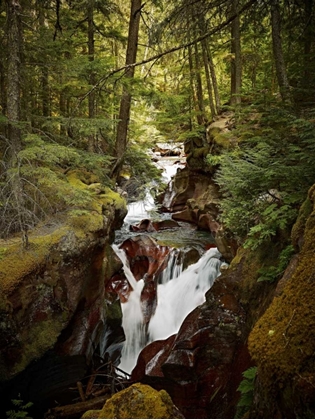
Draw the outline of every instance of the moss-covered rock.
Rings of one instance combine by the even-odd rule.
[[[302,208],[293,232],[294,239],[301,235],[305,238],[297,261],[295,270],[291,270],[285,284],[281,284],[281,289],[265,313],[256,324],[249,337],[249,350],[258,367],[259,388],[264,390],[264,396],[259,397],[255,415],[260,415],[264,411],[264,416],[269,417],[279,414],[284,417],[293,415],[304,419],[311,412],[315,413],[315,312],[313,299],[315,292],[315,215],[314,204],[315,200],[314,187],[309,190],[309,200]],[[306,226],[302,233],[302,226]]]
[[[184,418],[172,401],[168,393],[164,390],[158,391],[147,385],[137,383],[116,394],[106,402],[102,410],[100,410],[98,418],[103,419],[161,419]]]
[[[41,357],[46,351],[57,345],[60,353],[73,355],[82,354],[89,359],[98,344],[105,322],[106,313],[105,298],[105,274],[111,276],[116,263],[112,263],[113,253],[108,251],[114,232],[122,223],[127,210],[125,201],[119,194],[100,184],[95,188],[95,179],[89,180],[90,184],[85,183],[87,174],[82,178],[75,171],[68,174],[69,182],[74,183],[80,189],[88,192],[90,200],[87,206],[73,208],[45,224],[36,227],[29,235],[29,245],[27,249],[23,248],[20,240],[16,238],[0,242],[0,308],[1,315],[0,330],[0,381],[9,379],[26,368],[30,362]],[[90,187],[92,180],[94,187]]]

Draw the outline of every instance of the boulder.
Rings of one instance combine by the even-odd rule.
[[[155,311],[157,300],[157,285],[158,277],[165,267],[166,267],[170,248],[158,245],[156,241],[151,237],[147,235],[139,235],[125,240],[119,247],[125,251],[129,264],[131,270],[136,280],[143,279],[144,285],[141,294],[141,307],[144,318],[144,322],[148,323]],[[131,287],[124,275],[121,273],[113,276],[107,286],[107,291],[117,293],[123,303],[127,301],[131,290]]]
[[[171,229],[178,227],[179,227],[179,224],[175,221],[170,219],[158,221],[152,221],[148,219],[143,219],[136,225],[130,225],[130,231],[137,232],[153,232],[162,230]]]
[[[168,189],[164,195],[160,197],[162,204],[162,211],[174,212],[183,210],[188,205],[186,201],[193,199],[195,200],[196,208],[203,209],[208,205],[208,206],[212,203],[216,205],[219,202],[219,197],[218,186],[212,181],[210,175],[205,173],[192,171],[187,168],[178,169],[177,173],[173,180],[169,185]],[[217,212],[216,206],[212,208]]]
[[[136,383],[112,396],[109,400],[107,400],[103,408],[99,411],[98,418],[102,419],[180,419],[184,418],[172,401],[168,393],[164,390],[158,391],[147,385]],[[95,418],[95,410],[92,417]],[[86,416],[82,418],[87,418]]]
[[[152,278],[157,276],[165,267],[167,260],[167,256],[169,252],[169,248],[165,246],[161,246],[151,237],[147,235],[137,235],[139,236],[132,237],[124,241],[119,247],[124,250],[127,256],[131,270],[137,280],[142,279],[144,276]]]

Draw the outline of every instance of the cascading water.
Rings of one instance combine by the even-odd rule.
[[[176,249],[172,250],[171,250],[169,255],[167,267],[163,270],[161,274],[159,279],[159,283],[164,284],[166,284],[170,279],[174,279],[176,278],[182,273],[183,269],[182,254],[180,250]]]
[[[212,286],[214,281],[220,274],[220,267],[222,263],[220,259],[221,255],[216,248],[211,248],[202,256],[198,262],[190,266],[178,277],[174,279],[170,279],[167,283],[159,285],[157,293],[157,297],[158,303],[156,311],[149,324],[149,333],[150,341],[164,339],[175,333],[177,333],[183,321],[190,312],[205,301],[205,292]]]
[[[118,367],[129,374],[136,364],[137,358],[143,347],[150,342],[160,339],[164,339],[177,332],[185,318],[193,309],[205,301],[205,293],[212,285],[214,281],[220,274],[220,268],[222,263],[220,259],[221,255],[216,247],[204,252],[205,239],[207,243],[211,242],[210,233],[206,238],[202,238],[202,233],[193,233],[191,229],[183,227],[178,229],[175,233],[171,232],[175,242],[181,242],[184,249],[193,243],[203,254],[197,263],[191,265],[183,271],[183,249],[171,249],[168,260],[168,264],[159,277],[159,283],[157,287],[157,307],[148,325],[144,326],[144,320],[141,308],[141,293],[144,286],[144,279],[136,281],[130,269],[125,252],[116,245],[113,245],[113,249],[122,261],[126,277],[133,290],[130,292],[127,302],[121,303],[123,316],[123,327],[126,338],[122,353],[121,362]],[[155,207],[153,199],[148,192],[146,199],[137,203],[133,203],[128,206],[128,213],[125,219],[124,229],[116,237],[116,243],[120,242],[127,231],[130,237],[129,225],[150,217],[150,213]],[[165,171],[166,178],[170,179],[171,175],[175,173],[176,169],[173,164],[172,170]],[[160,241],[159,232],[151,235]],[[167,236],[166,241],[170,240]]]
[[[222,263],[220,259],[221,255],[216,248],[211,248],[202,256],[198,262],[190,266],[185,270],[176,278],[169,278],[167,282],[158,286],[157,293],[157,306],[156,311],[149,323],[148,332],[144,326],[140,300],[142,288],[144,284],[143,280],[136,281],[129,267],[124,251],[114,245],[114,250],[121,260],[123,264],[126,277],[133,289],[130,294],[127,302],[121,304],[123,315],[123,327],[126,337],[126,341],[123,349],[120,367],[125,372],[130,373],[136,363],[138,355],[144,346],[150,342],[160,339],[164,339],[177,332],[185,317],[196,307],[205,301],[205,293],[212,285],[214,281],[220,274],[220,267]]]

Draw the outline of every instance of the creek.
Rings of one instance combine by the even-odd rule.
[[[195,308],[205,301],[205,293],[212,285],[214,281],[220,274],[220,268],[223,263],[221,254],[215,246],[214,237],[207,231],[200,231],[190,224],[182,222],[176,227],[159,231],[144,232],[156,241],[158,247],[169,247],[166,267],[154,279],[156,285],[156,306],[149,320],[145,320],[141,298],[145,282],[145,276],[137,281],[131,269],[125,251],[119,247],[128,238],[137,236],[140,232],[132,232],[130,226],[136,225],[144,219],[155,220],[163,220],[172,218],[170,213],[159,213],[153,198],[149,191],[144,200],[129,204],[128,212],[121,230],[117,231],[113,249],[122,262],[125,275],[131,289],[127,301],[121,303],[123,316],[123,327],[126,338],[123,348],[119,368],[129,375],[136,364],[138,356],[142,349],[152,341],[165,339],[172,335],[177,333],[186,316]],[[172,158],[158,159],[158,164],[163,168],[164,180],[171,183],[177,169],[183,166],[184,161]],[[199,255],[196,262],[185,263],[185,258],[193,249]],[[164,199],[169,200],[171,196]]]

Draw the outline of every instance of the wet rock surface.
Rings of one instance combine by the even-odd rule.
[[[116,334],[119,329],[108,317],[105,296],[105,276],[111,276],[117,269],[113,251],[110,246],[113,230],[122,224],[126,211],[125,203],[117,193],[111,192],[96,197],[95,208],[88,217],[85,213],[76,215],[72,214],[51,228],[29,235],[29,249],[24,249],[13,241],[7,254],[0,262],[0,317],[0,393],[4,389],[9,392],[12,388],[12,394],[8,394],[7,402],[18,396],[16,385],[25,383],[26,397],[22,397],[25,403],[30,402],[29,391],[33,396],[37,393],[41,403],[45,404],[46,396],[51,398],[71,382],[82,377],[96,350],[103,352],[101,356],[105,356],[106,348],[99,346],[106,330],[111,331],[116,328]],[[50,355],[48,359],[56,365],[56,369],[47,370],[42,363],[48,351]],[[70,357],[71,373],[64,368],[65,357]],[[48,379],[42,380],[45,373]],[[27,381],[31,381],[32,385],[27,385]]]
[[[234,282],[227,277],[220,276],[206,295],[206,302],[188,315],[177,334],[164,341],[154,342],[144,348],[139,357],[138,363],[132,373],[132,379],[150,384],[158,389],[165,388],[186,418],[233,418],[236,400],[236,391],[241,379],[241,373],[247,366],[249,362],[249,356],[245,344],[246,339],[245,312],[236,297],[236,288]]]

